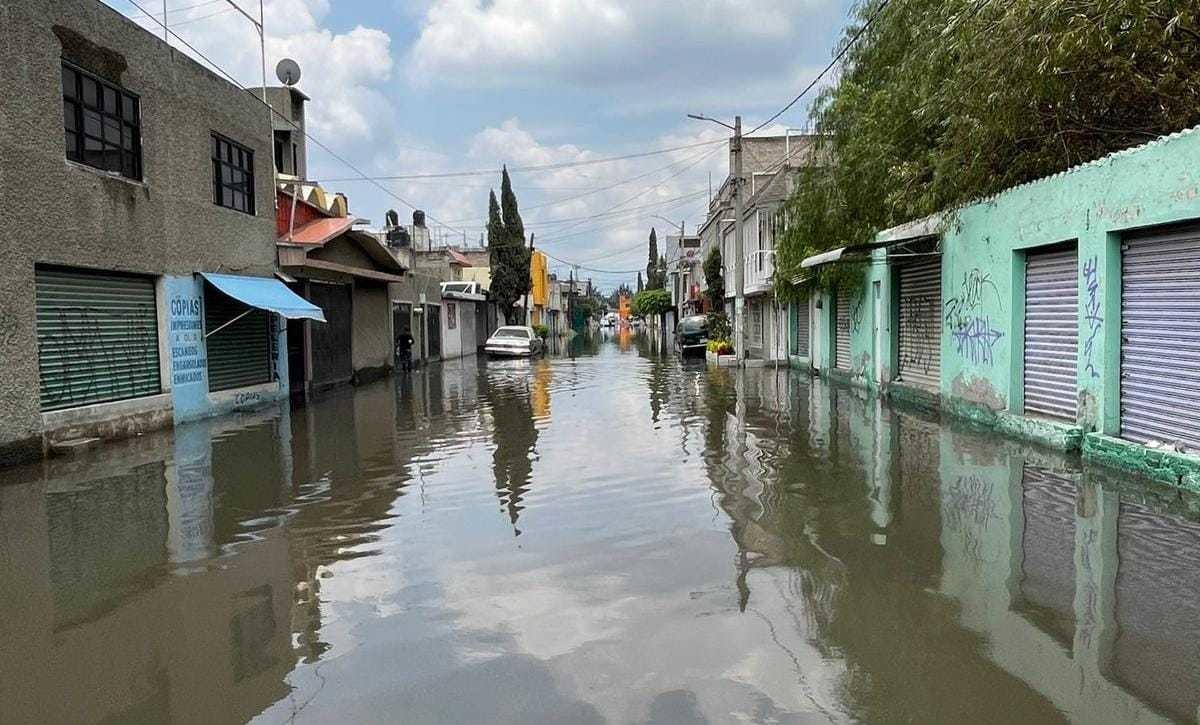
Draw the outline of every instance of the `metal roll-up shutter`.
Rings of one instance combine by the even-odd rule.
[[[310,329],[313,381],[315,385],[326,386],[350,381],[353,376],[352,346],[352,290],[349,284],[329,283],[309,280],[309,300],[323,310],[327,323],[311,323]]]
[[[838,289],[835,306],[835,351],[834,368],[847,371],[851,369],[851,295],[848,290]]]
[[[1160,441],[1180,444],[1190,451],[1200,451],[1200,279],[1200,227],[1192,227],[1186,230],[1129,240],[1123,247],[1122,262],[1121,437],[1138,442]]]
[[[795,354],[801,357],[810,357],[810,300],[806,298],[795,304],[796,313],[795,330],[796,339]]]
[[[441,330],[440,305],[427,304],[425,317],[427,330],[428,344],[428,354],[431,359],[440,357],[442,353],[441,338]]]
[[[159,365],[157,311],[154,280],[149,277],[113,272],[100,272],[40,266],[35,269],[36,301],[36,330],[38,343],[41,410],[54,410],[156,394],[161,391]]]
[[[899,298],[898,340],[898,377],[902,383],[936,391],[940,386],[940,354],[942,330],[941,271],[941,256],[934,256],[919,262],[902,265],[898,270]]]
[[[1026,414],[1041,415],[1075,423],[1077,403],[1078,297],[1077,250],[1073,244],[1069,247],[1056,247],[1048,251],[1028,253],[1026,258],[1024,348],[1024,409]]]
[[[264,310],[251,308],[206,284],[204,298],[207,368],[210,391],[226,390],[268,383],[273,379],[271,325],[270,314]]]

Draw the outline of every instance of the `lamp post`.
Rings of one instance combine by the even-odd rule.
[[[736,116],[733,125],[702,115],[688,114],[688,118],[712,122],[729,129],[733,132],[730,142],[730,150],[733,157],[732,162],[733,193],[735,218],[735,238],[734,265],[735,287],[734,321],[735,353],[739,365],[746,359],[746,347],[744,317],[745,310],[744,279],[743,207],[742,186],[742,132],[741,116]]]

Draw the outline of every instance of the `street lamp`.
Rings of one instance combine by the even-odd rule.
[[[736,359],[740,363],[746,359],[746,345],[744,319],[744,264],[743,219],[742,176],[742,131],[741,116],[735,116],[734,124],[730,125],[720,120],[696,114],[687,114],[688,118],[715,123],[732,131],[733,135],[730,141],[730,150],[733,157],[733,168],[732,172],[735,219],[735,253],[734,268],[735,284],[734,329]]]

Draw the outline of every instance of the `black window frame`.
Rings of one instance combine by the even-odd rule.
[[[215,131],[211,135],[212,184],[213,201],[216,205],[253,216],[256,214],[254,158],[253,150]]]
[[[74,162],[141,182],[143,177],[140,100],[139,96],[62,58],[61,76],[64,123],[64,150],[66,158]]]

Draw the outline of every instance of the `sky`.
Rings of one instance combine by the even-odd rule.
[[[565,278],[571,262],[605,290],[632,281],[647,262],[646,240],[653,226],[660,241],[683,225],[690,234],[703,222],[709,188],[717,189],[728,173],[727,129],[687,118],[689,112],[728,121],[740,113],[747,131],[783,107],[827,66],[853,0],[264,0],[268,80],[276,85],[274,67],[282,57],[295,58],[303,72],[298,86],[311,97],[308,108],[309,133],[354,168],[309,142],[309,177],[348,196],[351,212],[381,228],[388,208],[409,221],[414,206],[425,211],[436,238],[455,245],[479,246],[486,221],[489,188],[499,192],[501,163],[509,165],[526,229],[551,257],[551,269]],[[181,38],[245,86],[261,85],[262,72],[257,30],[225,0],[166,0],[168,26]],[[162,29],[136,6],[162,19],[163,0],[103,0],[161,37]],[[807,123],[807,97],[760,133],[781,133]],[[468,176],[392,179],[463,171],[485,172]],[[521,171],[524,167],[596,161],[600,163]],[[258,1],[234,0],[251,15],[258,17]],[[675,149],[611,162],[608,158]]]

